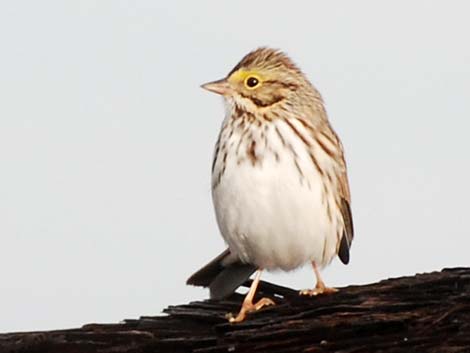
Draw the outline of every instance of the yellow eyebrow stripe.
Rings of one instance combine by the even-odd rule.
[[[235,72],[228,78],[228,81],[233,82],[244,82],[247,77],[252,76],[256,77],[261,83],[263,81],[258,72],[254,71],[251,71],[239,70]]]

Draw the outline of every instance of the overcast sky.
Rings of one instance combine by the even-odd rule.
[[[323,274],[327,284],[338,286],[371,282],[391,277],[469,265],[470,102],[470,3],[463,1],[337,1],[276,1],[121,1],[113,0],[67,1],[2,1],[0,8],[0,332],[69,328],[92,322],[110,322],[160,313],[165,306],[205,298],[207,291],[185,286],[186,277],[225,248],[215,222],[210,195],[210,169],[213,147],[224,113],[221,98],[200,89],[199,84],[224,77],[247,51],[266,45],[284,49],[298,64],[323,94],[332,124],[343,140],[349,169],[356,234],[348,267],[335,260]],[[263,279],[298,288],[313,287],[315,278],[309,267],[292,273],[266,275]]]

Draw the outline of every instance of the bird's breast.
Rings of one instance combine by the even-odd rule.
[[[335,166],[316,143],[302,123],[294,121],[248,122],[225,120],[216,147],[212,176],[213,198],[218,223],[222,234],[232,251],[238,254],[241,259],[263,268],[281,268],[287,270],[295,268],[309,261],[316,261],[320,266],[329,263],[336,253],[338,240],[342,230],[341,216],[336,204],[334,180]]]

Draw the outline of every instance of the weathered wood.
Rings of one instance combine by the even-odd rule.
[[[297,291],[263,282],[258,295],[271,297],[278,305],[250,315],[246,322],[234,325],[227,323],[224,315],[228,312],[237,312],[243,296],[235,294],[229,300],[193,302],[185,305],[171,306],[164,310],[167,315],[143,317],[117,324],[89,324],[77,329],[42,332],[0,334],[0,352],[77,353],[118,352],[124,353],[165,352],[179,353],[188,352],[208,353],[231,352],[284,352],[340,352],[344,353],[381,352],[434,352],[439,353],[470,352],[470,268],[455,268],[432,273],[387,280],[368,285],[345,287],[335,294],[309,298],[297,296]]]

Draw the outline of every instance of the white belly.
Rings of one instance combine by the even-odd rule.
[[[323,186],[320,174],[313,164],[304,144],[280,122],[278,128],[286,138],[284,142],[274,135],[274,128],[265,129],[269,143],[262,143],[263,139],[258,139],[255,130],[251,134],[251,139],[243,140],[237,154],[232,143],[232,150],[228,148],[232,141],[239,141],[240,137],[237,133],[227,134],[221,134],[221,143],[228,152],[223,163],[223,147],[221,156],[216,162],[213,174],[213,198],[217,219],[222,235],[232,251],[244,261],[265,269],[275,269],[292,270],[308,262],[315,261],[320,267],[328,264],[337,253],[338,240],[343,225],[331,192]],[[254,151],[256,162],[247,155],[253,138],[257,141]],[[331,168],[323,156],[319,160],[324,168]],[[286,149],[286,145],[291,147],[291,151]]]

